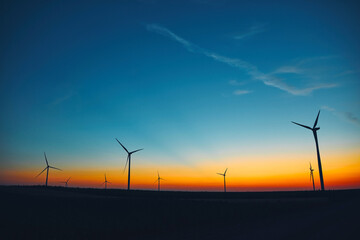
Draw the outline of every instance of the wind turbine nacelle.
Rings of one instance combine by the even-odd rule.
[[[316,131],[320,129],[320,127],[319,127],[313,129]]]

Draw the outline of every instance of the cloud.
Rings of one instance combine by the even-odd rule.
[[[273,74],[266,74],[258,70],[256,66],[249,63],[241,59],[226,57],[199,47],[192,43],[184,39],[167,29],[163,27],[156,24],[148,24],[146,27],[148,31],[154,32],[169,38],[183,45],[188,51],[204,55],[216,61],[221,62],[228,65],[239,69],[243,71],[253,78],[253,80],[257,80],[262,81],[265,85],[274,87],[289,93],[293,95],[307,95],[316,90],[328,88],[332,88],[338,86],[335,84],[319,84],[312,86],[304,88],[297,88],[289,85],[284,82],[278,77]],[[283,68],[282,71],[288,71],[292,70],[294,72],[296,68],[290,69]]]
[[[328,111],[331,112],[335,112],[336,110],[335,109],[328,106],[323,106],[320,108]]]
[[[253,91],[243,90],[236,90],[232,93],[235,95],[242,95],[251,93]]]
[[[74,93],[72,92],[64,96],[60,97],[56,99],[48,105],[50,105],[54,106],[60,104],[65,101],[69,99],[74,96]]]
[[[335,109],[328,106],[322,106],[321,108],[334,114],[334,115],[354,124],[360,126],[360,119],[353,114],[354,113],[348,112],[344,112],[338,111]]]
[[[345,112],[343,113],[346,119],[351,122],[355,124],[360,126],[360,119],[358,117],[354,116],[354,114],[350,112]]]
[[[281,74],[290,73],[299,74],[303,72],[303,70],[298,67],[294,66],[284,66],[282,67],[281,67],[277,69],[273,72],[271,73],[274,74]]]
[[[265,25],[253,25],[249,30],[248,32],[234,36],[233,38],[237,40],[241,40],[243,39],[254,35],[265,31],[264,26]]]
[[[240,82],[236,80],[230,80],[229,83],[230,85],[235,86],[240,86],[245,85],[245,82],[243,81]]]

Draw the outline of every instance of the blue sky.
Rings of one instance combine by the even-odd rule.
[[[102,165],[122,167],[125,162],[124,155],[114,139],[118,138],[131,149],[146,148],[139,156],[141,163],[192,165],[200,159],[220,159],[228,154],[239,157],[263,152],[273,157],[285,151],[299,154],[303,151],[313,153],[312,135],[291,124],[290,120],[312,125],[320,108],[320,144],[325,150],[337,148],[342,151],[358,148],[360,143],[360,81],[360,58],[359,5],[354,1],[172,1],[78,1],[72,2],[50,1],[5,1],[1,3],[1,27],[0,92],[2,115],[0,122],[1,166],[6,169],[43,165],[42,154],[43,150],[58,161],[58,165],[79,167],[84,165],[95,167]]]

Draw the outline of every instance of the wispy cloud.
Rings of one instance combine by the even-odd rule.
[[[283,66],[277,69],[273,72],[271,73],[274,74],[284,74],[288,73],[299,74],[303,72],[303,70],[296,66]]]
[[[232,93],[235,95],[242,95],[251,93],[253,91],[243,90],[236,90]]]
[[[245,38],[247,38],[256,34],[258,34],[265,31],[265,25],[254,25],[250,27],[250,29],[246,32],[239,34],[235,35],[233,38],[237,40],[241,40]]]
[[[354,113],[349,112],[345,112],[343,113],[347,120],[355,124],[360,126],[360,119],[353,114]]]
[[[235,86],[241,86],[247,84],[243,81],[240,81],[242,82],[232,79],[234,80],[230,80],[229,83],[230,85]]]
[[[60,104],[65,101],[69,99],[74,96],[75,93],[72,92],[68,94],[58,98],[53,101],[48,105],[50,105],[54,106]]]
[[[321,108],[332,113],[336,116],[341,118],[358,126],[360,126],[360,119],[353,114],[354,113],[348,112],[344,112],[338,111],[335,109],[328,106],[322,106]]]
[[[289,93],[293,95],[307,95],[316,90],[328,88],[332,88],[338,86],[335,84],[320,84],[307,87],[303,88],[299,88],[286,84],[282,79],[278,77],[273,74],[266,74],[258,70],[256,66],[249,63],[241,59],[235,58],[226,57],[199,47],[192,43],[184,39],[172,32],[166,28],[155,24],[148,24],[146,27],[148,31],[152,31],[167,37],[183,45],[188,51],[204,55],[216,61],[224,63],[228,65],[239,69],[245,72],[255,80],[262,81],[265,85],[274,87]]]

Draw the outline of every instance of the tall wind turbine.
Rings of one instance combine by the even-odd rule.
[[[128,155],[126,163],[124,170],[126,169],[127,162],[128,164],[128,190],[130,190],[130,173],[131,159],[131,155],[136,152],[143,150],[144,149],[140,149],[130,152],[123,146],[117,138],[116,139],[117,141],[123,148],[127,153]]]
[[[314,178],[313,174],[314,168],[313,170],[312,166],[310,162],[310,169],[309,167],[310,171],[310,181],[312,181],[313,187],[314,192],[315,190]]]
[[[156,181],[154,183],[158,182],[158,191],[160,191],[160,181],[162,180],[166,180],[162,178],[161,178],[159,174],[159,171],[158,173],[158,177]]]
[[[62,171],[61,169],[54,167],[49,165],[47,159],[46,154],[44,151],[44,155],[46,163],[47,166],[44,168],[44,170],[39,173],[36,177],[40,176],[45,170],[47,170],[46,177],[46,182],[45,184],[46,188],[48,184],[48,180],[49,170],[50,168]]]
[[[226,173],[228,169],[228,167],[222,175],[222,173],[218,173],[216,174],[220,175],[224,177],[224,192],[226,192],[226,178],[225,180],[226,176]]]
[[[65,181],[60,183],[64,183],[66,188],[68,185],[68,183],[71,177],[70,177]]]
[[[320,156],[319,148],[318,143],[317,132],[320,128],[321,127],[316,127],[318,120],[320,112],[320,109],[317,116],[317,117],[314,124],[312,128],[308,126],[303,125],[295,122],[291,122],[293,123],[305,128],[306,128],[312,131],[315,139],[317,153],[318,163],[319,173],[320,177],[321,189],[322,191],[325,190],[324,185],[322,169],[321,161]]]
[[[111,185],[111,182],[107,181],[106,174],[105,172],[104,177],[105,175],[105,181],[101,184],[105,184],[105,189],[107,189],[107,184],[110,183]]]

